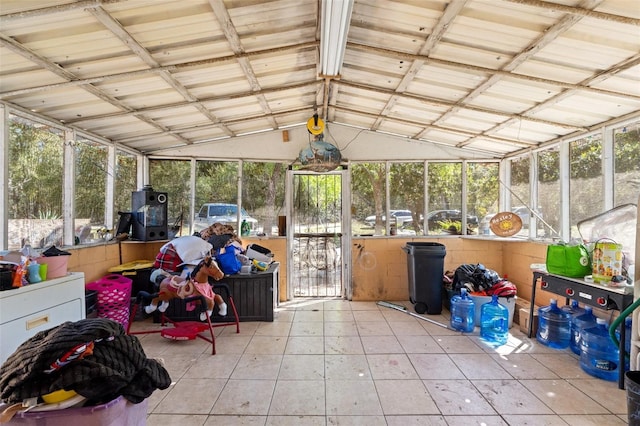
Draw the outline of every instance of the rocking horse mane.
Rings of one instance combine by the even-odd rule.
[[[205,256],[203,260],[195,266],[193,270],[186,279],[207,282],[209,279],[200,280],[196,278],[199,273],[201,273],[202,268],[209,268],[213,265],[219,270],[215,261],[210,254]],[[217,280],[220,278],[213,276],[209,271],[203,271],[206,277],[210,276]]]

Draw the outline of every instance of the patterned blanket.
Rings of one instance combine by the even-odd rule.
[[[122,395],[132,403],[139,403],[152,394],[155,389],[167,389],[172,381],[165,368],[156,360],[147,358],[137,337],[127,335],[120,323],[104,318],[93,318],[72,322],[66,322],[54,328],[40,332],[20,345],[0,368],[0,398],[8,403],[16,403],[32,397],[37,397],[60,389],[73,390],[96,404],[108,402]]]

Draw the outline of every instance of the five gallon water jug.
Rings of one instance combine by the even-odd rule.
[[[502,345],[507,343],[508,337],[508,331],[509,313],[508,308],[498,303],[498,295],[492,295],[492,299],[490,302],[486,303],[481,306],[481,318],[480,323],[481,329],[480,336],[488,342],[494,344]]]
[[[580,345],[581,334],[584,329],[597,325],[597,317],[593,314],[591,306],[586,306],[584,314],[572,317],[571,324],[571,340],[570,347],[572,351],[576,354],[580,355],[581,350]]]
[[[625,372],[630,370],[630,362],[631,344],[632,322],[632,318],[629,316],[625,318],[625,349],[626,353],[625,358]],[[615,331],[616,336],[619,341],[621,339],[619,327]]]
[[[596,326],[584,329],[581,335],[581,348],[580,365],[583,370],[591,375],[605,380],[614,381],[618,380],[618,373],[619,353],[618,349],[610,337],[606,320],[598,318]]]
[[[550,305],[548,306],[539,308],[538,313],[539,319],[537,335],[537,340],[541,343],[552,348],[559,349],[563,349],[569,347],[571,338],[571,331],[570,327],[571,315],[557,307],[557,299],[550,299]]]
[[[578,301],[574,299],[571,299],[570,304],[571,305],[566,305],[560,308],[563,310],[570,313],[573,317],[577,316],[578,315],[582,315],[585,311],[585,309],[581,308],[579,305]]]
[[[451,327],[455,330],[463,332],[473,332],[475,325],[475,305],[473,300],[469,297],[465,288],[461,288],[461,295],[454,295],[451,299],[451,316],[450,321]]]

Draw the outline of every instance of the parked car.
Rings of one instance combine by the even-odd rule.
[[[220,223],[233,226],[234,228],[238,227],[237,220],[238,208],[237,204],[217,203],[207,203],[202,205],[198,213],[195,218],[194,224],[204,228],[216,223]],[[241,221],[244,220],[249,224],[252,230],[253,230],[258,221],[254,218],[250,216],[246,210],[242,207],[241,212]]]
[[[462,214],[460,210],[450,209],[452,210],[437,210],[429,212],[427,216],[428,226],[430,230],[441,228],[441,222],[445,223],[450,222],[462,222]],[[478,220],[477,216],[471,215],[467,215],[467,226],[478,226]]]
[[[391,210],[390,215],[396,222],[400,227],[413,221],[412,212],[409,210]],[[364,221],[367,225],[372,227],[375,226],[376,216],[373,215],[366,217]],[[384,214],[382,217],[382,223],[386,223],[386,217]]]

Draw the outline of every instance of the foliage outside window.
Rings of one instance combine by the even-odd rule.
[[[529,209],[533,209],[539,216],[544,217],[537,205],[531,204],[530,197],[531,192],[530,179],[530,169],[531,165],[530,157],[526,156],[511,160],[511,180],[510,182],[511,210],[518,214],[522,222],[522,229],[519,235],[528,236],[530,226],[535,220],[537,228],[535,236],[539,236],[537,232],[544,232],[536,217]]]
[[[249,215],[258,221],[254,224],[250,224],[252,233],[264,233],[268,235],[278,235],[278,216],[284,216],[285,182],[287,165],[283,163],[271,163],[243,162],[242,205]]]
[[[384,163],[355,163],[350,166],[352,203],[351,211],[352,215],[352,235],[383,235],[385,227],[381,218],[385,215],[386,203],[386,169]]]
[[[494,162],[490,163],[471,162],[467,164],[467,230],[466,234],[478,234],[479,230],[480,220],[493,209],[499,197],[499,164]],[[460,229],[456,229],[458,233],[462,233]]]
[[[418,163],[393,163],[390,167],[389,183],[390,189],[390,214],[391,220],[390,225],[396,228],[398,234],[403,234],[424,235],[423,225],[424,221],[424,162]]]
[[[155,192],[167,192],[167,220],[170,228],[177,224],[178,228],[168,230],[170,235],[189,235],[190,187],[190,173],[191,167],[189,161],[181,160],[151,160],[149,163],[149,168],[150,184]],[[179,222],[181,215],[183,219],[181,229]]]
[[[63,159],[63,133],[58,129],[12,115],[9,120],[8,218],[8,249],[13,250],[19,249],[28,242],[32,247],[42,248],[62,239]]]
[[[560,230],[561,209],[560,202],[560,185],[559,162],[559,148],[555,147],[540,152],[538,156],[538,207],[538,212],[542,214],[544,221],[548,223],[553,229],[553,231],[547,227],[541,232],[544,237],[550,238],[557,237]]]
[[[614,206],[618,206],[629,203],[634,204],[639,204],[638,197],[640,193],[640,124],[636,123],[635,124],[615,129],[614,132]]]
[[[119,220],[118,212],[127,212],[131,211],[131,193],[137,190],[136,180],[137,174],[137,161],[136,156],[125,152],[121,150],[116,150],[116,161],[114,181],[115,182],[114,201],[114,216],[115,224],[112,225],[116,227]]]
[[[75,144],[75,216],[74,221],[75,239],[76,243],[83,244],[101,240],[106,236],[105,215],[107,152],[107,147],[79,137]]]
[[[428,184],[428,212],[426,219],[429,235],[448,234],[459,231],[459,225],[456,226],[457,213],[453,211],[461,211],[462,203],[462,163],[457,162],[455,163],[429,163],[427,180]]]
[[[603,212],[604,202],[603,196],[604,186],[602,171],[602,143],[600,133],[573,141],[569,145],[570,177],[569,181],[570,191],[569,207],[571,230],[571,238],[581,238],[577,226],[578,222]]]

